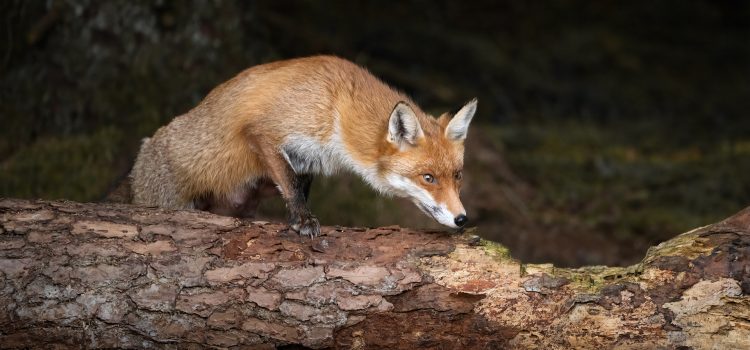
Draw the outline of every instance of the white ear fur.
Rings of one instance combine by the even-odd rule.
[[[404,102],[399,102],[394,108],[390,116],[388,130],[388,141],[396,145],[400,148],[406,145],[416,145],[417,140],[424,135],[416,115],[412,109]]]
[[[477,99],[474,98],[460,109],[451,120],[448,124],[445,130],[445,137],[454,141],[463,141],[467,135],[469,125],[476,111],[477,105]]]

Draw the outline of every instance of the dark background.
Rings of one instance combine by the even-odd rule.
[[[43,1],[0,1],[0,196],[100,201],[126,174],[136,154],[139,140],[198,103],[211,88],[250,66],[269,61],[323,53],[338,55],[359,63],[390,84],[410,94],[426,110],[435,114],[455,109],[476,95],[480,107],[468,139],[463,201],[481,235],[508,245],[515,256],[529,262],[552,262],[563,265],[636,263],[646,248],[687,229],[719,220],[750,204],[750,117],[750,1],[522,1],[502,2],[478,1]],[[311,207],[324,224],[436,227],[407,202],[378,197],[356,178],[343,176],[315,182]],[[263,205],[263,217],[282,218],[284,210],[278,200]]]

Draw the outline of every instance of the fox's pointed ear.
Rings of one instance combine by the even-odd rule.
[[[467,135],[469,125],[476,111],[478,100],[474,98],[460,109],[446,126],[445,133],[446,138],[455,141],[463,141]]]
[[[416,145],[418,139],[424,136],[423,132],[416,115],[412,109],[404,102],[399,102],[394,108],[390,116],[388,128],[388,141],[394,144],[400,148],[406,145]]]

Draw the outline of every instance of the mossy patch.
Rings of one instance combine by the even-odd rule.
[[[579,268],[564,268],[556,267],[551,264],[521,264],[522,275],[539,274],[544,273],[556,277],[563,277],[570,281],[570,286],[576,290],[594,293],[599,291],[604,286],[623,281],[635,281],[640,272],[640,264],[624,267],[594,266],[590,266]]]
[[[0,164],[0,193],[11,194],[17,197],[31,198],[38,197],[70,199],[80,201],[90,201],[98,199],[118,174],[111,166],[119,151],[118,146],[123,136],[122,132],[113,128],[104,128],[90,134],[73,136],[64,138],[52,137],[42,138],[20,150]]]
[[[648,264],[659,257],[672,256],[679,256],[691,260],[703,255],[709,254],[714,248],[702,244],[707,240],[699,235],[703,230],[703,226],[679,235],[671,239],[649,249],[643,261],[643,264]]]
[[[672,145],[668,139],[656,137],[654,129],[642,124],[609,126],[604,123],[580,122],[552,122],[483,129],[505,150],[506,158],[515,171],[534,186],[538,195],[535,203],[529,203],[536,222],[552,226],[578,228],[599,232],[624,242],[637,238],[657,241],[694,227],[716,221],[746,205],[750,190],[750,184],[744,174],[750,171],[750,162],[744,154],[746,140],[738,140],[728,146],[729,141],[706,145]]]
[[[512,258],[510,249],[501,244],[491,241],[483,239],[479,242],[482,249],[495,259],[499,261],[506,261]]]

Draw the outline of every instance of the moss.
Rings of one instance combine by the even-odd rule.
[[[570,281],[569,286],[579,291],[583,291],[593,293],[597,292],[604,286],[623,281],[635,281],[641,270],[641,265],[638,264],[627,267],[590,266],[579,268],[564,268],[556,267],[551,264],[521,264],[521,274],[524,275],[544,273],[554,277],[563,277]]]
[[[480,240],[480,245],[483,250],[495,259],[499,261],[505,261],[513,259],[511,255],[510,249],[501,244],[491,241],[484,239]]]
[[[654,240],[664,239],[693,227],[718,220],[742,207],[750,193],[750,186],[744,174],[750,170],[750,161],[740,155],[747,141],[738,139],[734,148],[721,143],[707,147],[670,147],[665,141],[642,135],[644,125],[619,126],[615,128],[591,122],[529,124],[487,131],[503,144],[508,160],[520,176],[530,181],[538,191],[537,202],[531,204],[533,212],[538,214],[536,221],[559,227],[580,225],[584,229],[605,233],[623,242],[638,237]]]
[[[698,236],[703,228],[697,228],[673,238],[649,249],[645,257],[640,263],[625,267],[589,266],[578,268],[560,268],[550,264],[521,264],[522,275],[545,273],[552,276],[568,278],[570,285],[577,290],[589,292],[597,292],[604,286],[624,281],[636,282],[643,269],[657,258],[667,256],[680,256],[691,260],[708,253],[713,249],[702,244],[703,239]]]
[[[623,281],[634,281],[640,273],[640,264],[627,267],[614,267],[598,266],[573,269],[561,269],[555,274],[568,277],[571,281],[572,286],[577,287],[592,292],[599,291],[603,286]]]
[[[659,257],[666,256],[680,256],[691,260],[697,258],[698,256],[710,253],[714,249],[709,246],[702,244],[706,238],[701,238],[698,234],[702,231],[701,227],[679,235],[667,241],[661,243],[649,249],[643,261],[643,264],[648,264]]]
[[[52,137],[42,138],[20,150],[0,164],[0,193],[7,196],[28,198],[32,197],[61,198],[82,201],[90,201],[98,199],[118,174],[111,166],[119,151],[118,146],[123,136],[122,132],[113,128],[103,128],[91,134],[62,138]]]

